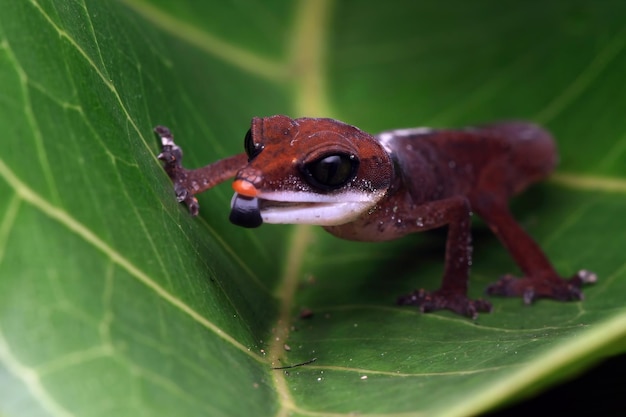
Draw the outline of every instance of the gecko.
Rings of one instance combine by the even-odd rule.
[[[282,115],[253,118],[244,140],[244,152],[216,161],[199,169],[185,169],[182,164],[182,149],[174,142],[172,133],[165,126],[157,126],[154,130],[161,140],[162,149],[158,156],[173,184],[177,201],[186,203],[192,216],[199,214],[197,195],[231,178],[234,195],[231,202],[230,222],[252,229],[265,223],[318,225],[339,238],[357,241],[385,241],[436,228],[447,227],[444,269],[440,287],[433,290],[420,289],[398,298],[398,305],[414,305],[424,312],[446,309],[475,319],[480,312],[491,312],[492,303],[484,299],[469,299],[467,294],[471,260],[471,218],[474,213],[481,217],[507,250],[523,274],[520,278],[507,273],[485,289],[488,295],[520,297],[527,305],[542,297],[561,301],[583,300],[582,285],[597,281],[596,274],[584,269],[567,278],[560,276],[536,242],[516,221],[509,208],[509,200],[532,184],[547,177],[555,168],[558,158],[555,142],[550,133],[536,124],[520,121],[498,122],[486,125],[453,129],[415,128],[388,130],[374,136],[354,126],[329,118],[292,118]]]

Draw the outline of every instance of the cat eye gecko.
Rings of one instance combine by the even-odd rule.
[[[218,161],[199,169],[187,170],[182,165],[182,150],[174,142],[170,130],[159,125],[155,130],[162,143],[162,151],[158,158],[164,161],[165,170],[173,182],[178,201],[186,203],[192,215],[198,215],[199,207],[196,195],[234,177],[230,219],[235,225],[255,228],[263,223],[318,224],[336,237],[360,241],[383,241],[399,238],[408,234],[448,226],[444,273],[439,289],[433,291],[419,290],[398,298],[398,304],[418,306],[422,312],[445,309],[474,318],[481,312],[491,312],[491,303],[482,299],[472,300],[466,297],[471,259],[471,213],[478,214],[501,241],[523,273],[521,279],[506,274],[486,289],[489,295],[520,296],[527,305],[540,298],[570,301],[582,299],[581,285],[597,280],[594,273],[583,269],[567,280],[559,276],[541,249],[514,219],[508,208],[508,200],[531,184],[547,176],[555,167],[557,160],[555,144],[549,133],[534,124],[523,122],[509,122],[452,130],[420,128],[385,131],[374,136],[339,121],[325,118],[291,118],[281,115],[254,119],[244,141],[245,152]]]

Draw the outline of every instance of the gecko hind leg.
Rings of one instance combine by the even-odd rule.
[[[488,196],[483,196],[475,199],[473,207],[496,235],[518,265],[524,275],[519,279],[507,273],[487,288],[487,294],[491,295],[513,297],[521,297],[525,304],[532,304],[536,299],[547,298],[562,301],[578,301],[583,299],[582,285],[597,282],[597,277],[595,273],[585,270],[581,270],[569,279],[563,278],[557,273],[543,251],[524,229],[519,225],[505,205],[496,203]],[[497,192],[492,194],[498,196]]]

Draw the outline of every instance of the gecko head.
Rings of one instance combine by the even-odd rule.
[[[265,118],[255,118],[245,138],[245,148],[250,162],[236,176],[233,186],[235,193],[232,200],[230,218],[233,223],[246,227],[256,227],[264,223],[310,224],[328,226],[344,224],[354,220],[376,204],[385,194],[390,187],[393,175],[393,164],[382,146],[370,135],[354,127],[332,119],[303,118],[292,119],[282,115]]]

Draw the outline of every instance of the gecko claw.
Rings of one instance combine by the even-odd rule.
[[[172,167],[176,167],[181,168],[183,152],[181,148],[173,141],[173,136],[168,128],[164,126],[156,126],[153,131],[161,138],[161,152],[157,157],[158,159],[163,160],[166,164],[165,168]]]
[[[522,297],[525,305],[529,305],[533,304],[536,298],[535,290],[531,287],[525,289]]]
[[[579,271],[573,276],[568,280],[572,285],[576,285],[580,288],[582,285],[591,284],[597,282],[597,274],[591,271],[583,269]]]

